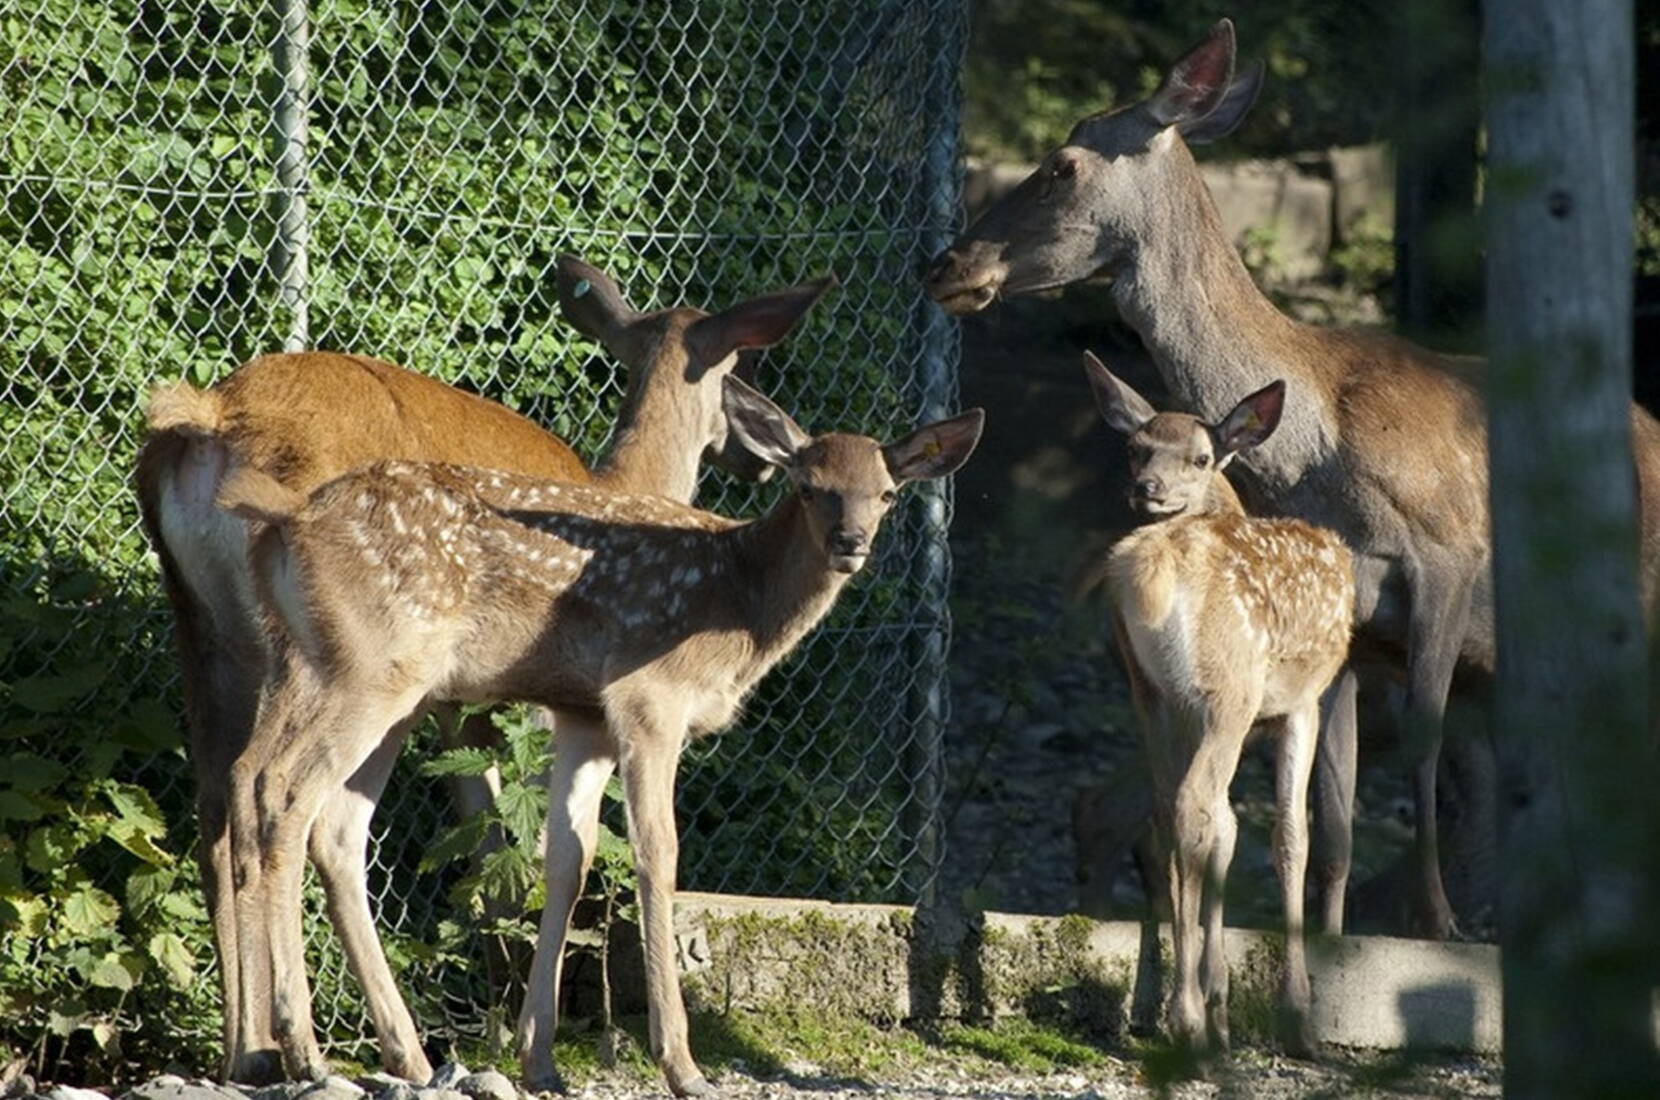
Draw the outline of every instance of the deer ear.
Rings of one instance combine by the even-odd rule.
[[[1203,117],[1178,124],[1178,130],[1189,144],[1201,144],[1220,139],[1237,128],[1254,105],[1263,86],[1265,71],[1264,63],[1260,59],[1253,62],[1241,73],[1233,79],[1219,104]]]
[[[1085,351],[1083,357],[1085,371],[1099,410],[1109,426],[1127,435],[1135,433],[1156,415],[1150,404],[1130,386],[1113,374],[1093,353]]]
[[[1216,109],[1228,92],[1232,78],[1235,54],[1235,32],[1231,20],[1224,18],[1213,25],[1206,37],[1173,65],[1159,88],[1144,104],[1150,114],[1162,126],[1198,121]]]
[[[963,465],[975,449],[983,430],[985,415],[983,409],[975,408],[951,418],[923,426],[902,439],[885,445],[882,450],[890,474],[896,482],[937,478],[951,474]]]
[[[597,268],[572,255],[561,255],[556,262],[557,295],[562,312],[568,322],[580,332],[609,345],[616,340],[620,332],[640,316],[627,302],[614,280]]]
[[[722,402],[729,429],[753,455],[773,465],[788,468],[793,462],[797,453],[812,441],[791,417],[769,399],[744,382],[729,374],[722,379]]]
[[[816,280],[747,300],[715,314],[701,318],[688,328],[686,339],[695,359],[705,367],[713,366],[739,350],[767,347],[780,342],[808,311],[836,282],[832,275]]]
[[[1284,401],[1286,385],[1283,380],[1277,380],[1244,398],[1213,431],[1218,458],[1224,461],[1235,454],[1259,445],[1272,435],[1280,422]]]

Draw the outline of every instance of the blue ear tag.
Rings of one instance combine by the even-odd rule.
[[[583,279],[578,281],[573,289],[572,296],[575,298],[581,298],[591,291],[592,287],[590,281]]]

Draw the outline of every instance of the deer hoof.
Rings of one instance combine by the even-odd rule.
[[[696,1098],[713,1097],[718,1094],[716,1089],[703,1075],[699,1074],[673,1089],[676,1096],[687,1098]]]
[[[556,1070],[549,1069],[526,1076],[523,1083],[524,1090],[528,1093],[539,1094],[566,1095],[567,1087],[561,1076]]]

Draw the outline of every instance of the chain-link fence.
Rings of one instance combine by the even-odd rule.
[[[87,1013],[103,993],[163,971],[182,989],[206,982],[202,915],[176,888],[191,881],[188,769],[177,746],[179,703],[169,629],[129,484],[147,387],[179,376],[204,384],[263,351],[304,346],[373,353],[506,402],[595,457],[622,389],[614,364],[559,320],[552,258],[573,251],[614,273],[638,305],[718,305],[830,271],[842,285],[794,336],[761,362],[757,381],[807,426],[893,435],[954,403],[955,329],[920,296],[914,272],[948,237],[956,208],[957,75],[966,23],[964,0],[824,0],[812,3],[632,0],[275,0],[0,0],[0,685],[8,775],[0,775],[0,920],[13,961],[64,958]],[[888,524],[877,559],[818,633],[762,687],[739,728],[690,752],[680,788],[685,887],[843,898],[914,899],[936,869],[947,619],[946,490],[918,485]],[[477,943],[434,949],[444,886],[412,870],[451,812],[441,790],[405,766],[383,805],[372,867],[379,911],[397,962],[430,968],[447,993],[415,1000],[431,1025],[442,1003],[477,1013],[463,976]],[[326,949],[317,1015],[339,1041],[359,1025]],[[734,515],[763,509],[777,493],[710,478],[699,502]],[[14,997],[9,1007],[41,1017],[51,1006]],[[167,938],[186,927],[182,957]]]

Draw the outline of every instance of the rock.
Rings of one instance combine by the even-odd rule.
[[[401,1079],[392,1078],[388,1084],[372,1090],[376,1100],[420,1100],[424,1091]]]
[[[243,1094],[234,1088],[203,1080],[191,1081],[174,1074],[164,1074],[137,1086],[122,1095],[121,1100],[243,1100]]]
[[[804,1059],[794,1059],[784,1063],[782,1067],[785,1073],[791,1077],[803,1079],[811,1079],[823,1076],[824,1072],[820,1065]]]
[[[313,1083],[299,1094],[307,1100],[357,1100],[367,1095],[366,1090],[350,1079],[339,1075],[331,1074],[321,1081]]]
[[[456,1090],[475,1100],[519,1100],[519,1091],[512,1081],[505,1075],[495,1070],[486,1070],[466,1076],[455,1084]]]
[[[48,1100],[108,1100],[105,1094],[96,1090],[59,1085],[51,1088],[45,1095]]]
[[[439,1066],[426,1086],[435,1089],[453,1089],[459,1081],[471,1075],[466,1065],[451,1062]]]
[[[307,1081],[284,1081],[260,1087],[251,1094],[250,1100],[295,1100],[303,1092],[315,1087],[316,1083]]]

